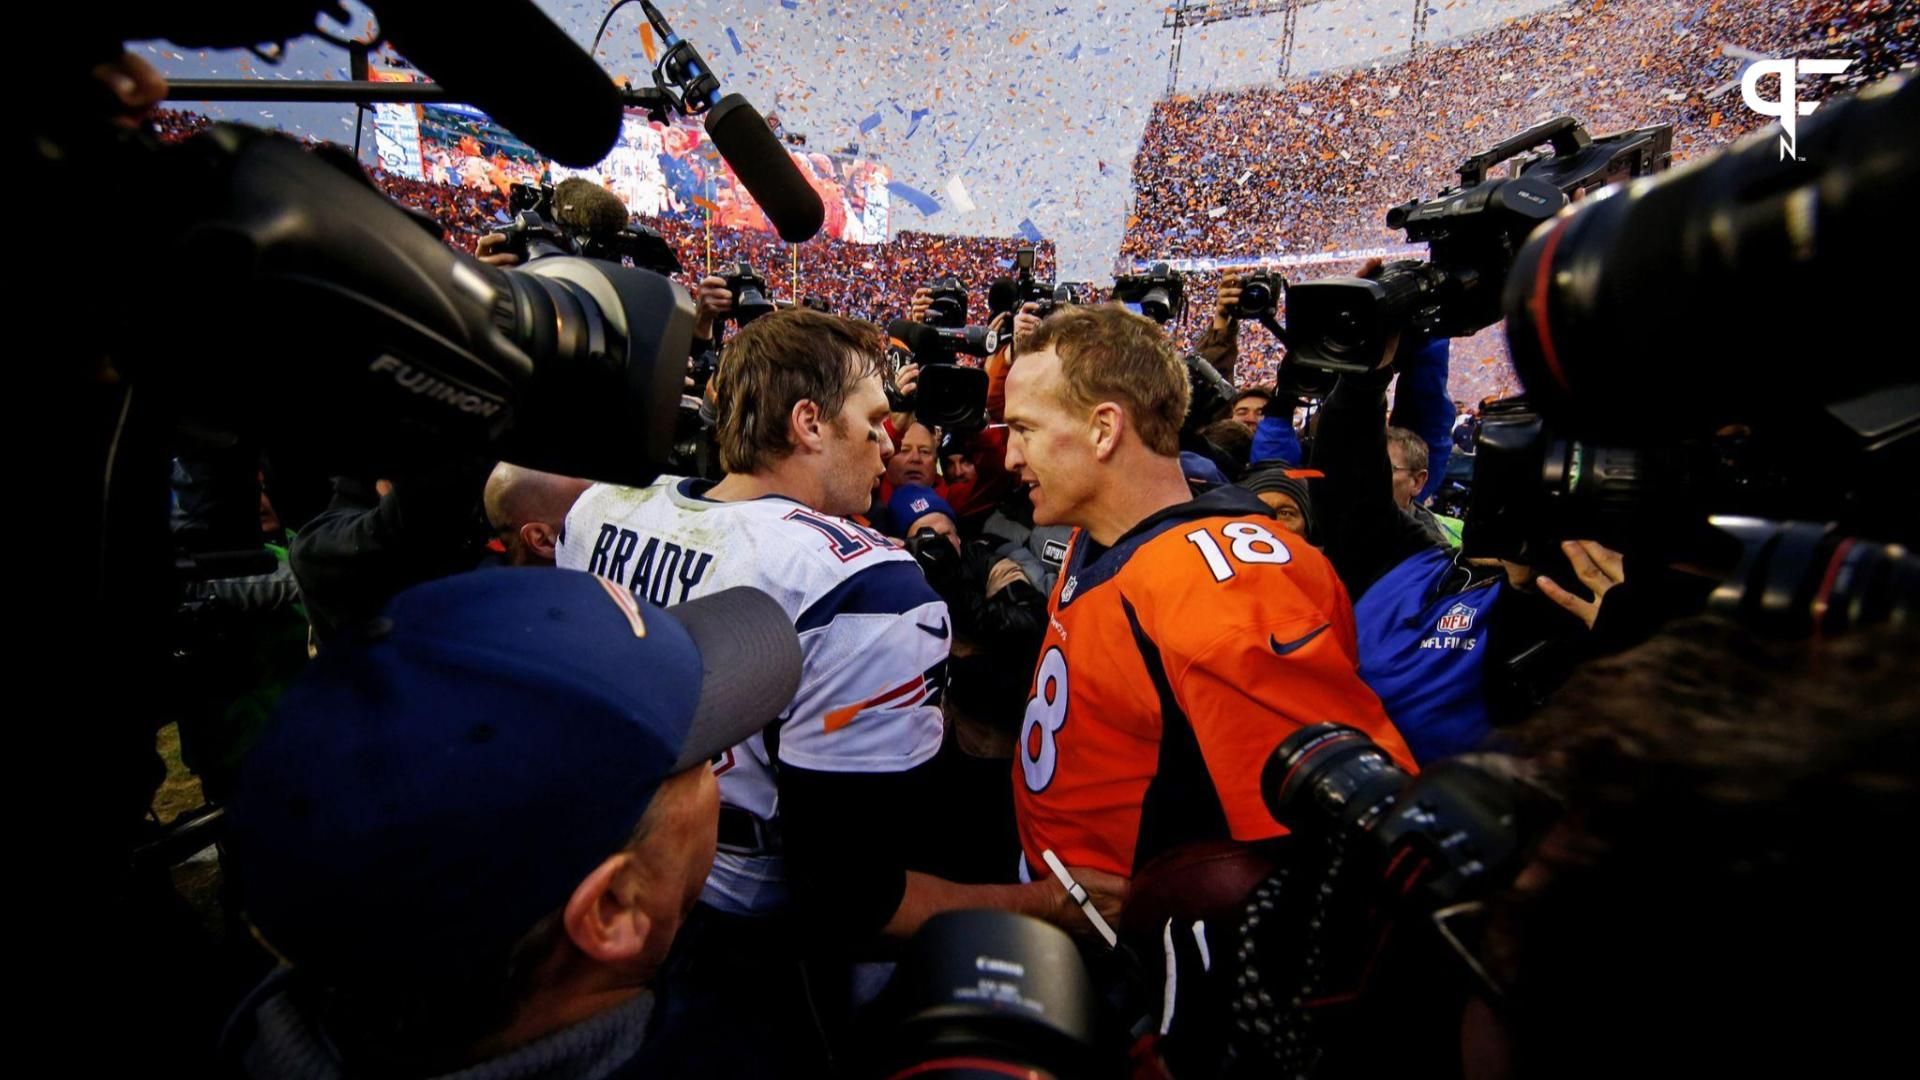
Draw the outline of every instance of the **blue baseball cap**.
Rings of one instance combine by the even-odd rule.
[[[730,589],[665,610],[638,603],[624,587],[569,569],[478,570],[418,586],[396,596],[373,626],[325,650],[284,696],[274,721],[247,759],[230,806],[230,853],[250,920],[264,941],[297,967],[354,977],[422,975],[445,980],[493,962],[544,917],[561,908],[590,870],[623,847],[663,780],[702,764],[757,732],[787,708],[798,686],[802,658],[791,618],[771,597],[754,589]]]
[[[1190,484],[1196,482],[1212,487],[1225,486],[1229,480],[1213,461],[1202,455],[1192,451],[1182,451],[1179,456],[1183,474]]]
[[[930,487],[919,485],[903,485],[894,491],[888,503],[888,517],[894,527],[903,537],[917,519],[937,512],[957,521],[957,516],[948,502]]]

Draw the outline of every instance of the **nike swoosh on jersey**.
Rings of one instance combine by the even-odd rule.
[[[942,624],[937,628],[917,623],[915,624],[918,628],[935,637],[943,640],[949,637],[949,627],[947,621],[943,619]]]
[[[1302,636],[1286,643],[1280,642],[1270,634],[1270,645],[1276,655],[1285,656],[1294,652],[1303,647],[1329,628],[1330,624],[1324,624]]]

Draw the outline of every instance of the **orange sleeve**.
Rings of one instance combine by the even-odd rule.
[[[1003,348],[987,359],[986,368],[989,378],[986,408],[991,421],[996,424],[1004,422],[1005,408],[1005,381],[1012,363],[1009,349]]]

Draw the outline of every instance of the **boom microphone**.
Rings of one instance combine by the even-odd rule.
[[[810,183],[755,108],[737,93],[722,98],[706,115],[705,126],[716,148],[786,242],[801,243],[816,235],[824,222],[825,212],[819,193]]]

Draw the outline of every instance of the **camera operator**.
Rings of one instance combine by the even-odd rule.
[[[253,929],[284,964],[241,1005],[223,1040],[226,1072],[258,1077],[411,1076],[603,1077],[616,1067],[645,1068],[653,985],[713,859],[719,799],[707,759],[757,731],[786,705],[799,674],[799,649],[783,611],[767,597],[741,588],[662,612],[583,574],[550,570],[477,572],[412,588],[392,600],[376,634],[340,642],[320,658],[284,699],[275,723],[248,761],[232,809],[231,862]]]
[[[1386,392],[1396,364],[1372,372],[1342,376],[1320,410],[1312,464],[1323,476],[1314,484],[1315,537],[1352,595],[1361,648],[1361,673],[1421,762],[1476,748],[1493,727],[1513,723],[1538,704],[1587,648],[1586,632],[1597,617],[1600,599],[1625,578],[1619,555],[1569,538],[1562,548],[1566,561],[1547,578],[1522,563],[1464,559],[1399,504],[1388,435]],[[1398,344],[1396,363],[1413,363],[1430,343],[1410,336]]]
[[[835,1021],[850,1008],[853,960],[869,958],[940,910],[997,906],[1080,928],[1083,915],[1057,882],[1020,886],[962,886],[916,869],[924,842],[917,825],[939,810],[924,806],[926,769],[945,737],[940,706],[953,619],[910,555],[883,536],[845,519],[864,509],[892,451],[884,427],[890,405],[883,387],[884,337],[870,325],[797,307],[758,318],[730,342],[715,380],[719,438],[726,477],[715,484],[668,476],[643,489],[596,484],[574,504],[557,560],[668,604],[730,585],[752,585],[778,598],[800,631],[805,660],[799,692],[776,728],[729,751],[716,766],[722,795],[721,851],[668,978],[677,1067],[682,1074],[801,1075],[823,1068]]]
[[[486,529],[480,495],[495,462],[470,457],[421,468],[385,481],[356,476],[335,476],[331,503],[295,537],[290,547],[290,562],[317,639],[323,643],[345,629],[376,616],[391,598],[409,586],[475,568],[485,555]]]
[[[1335,714],[1366,728],[1405,761],[1411,762],[1375,696],[1358,677],[1352,617],[1344,589],[1324,556],[1280,531],[1265,503],[1231,486],[1194,498],[1181,471],[1179,433],[1191,392],[1187,370],[1156,323],[1111,306],[1063,309],[1042,322],[1008,379],[1009,466],[1031,484],[1035,523],[1076,525],[1061,584],[1051,600],[1048,630],[1021,731],[1016,792],[1026,878],[1045,880],[1052,855],[1124,876],[1171,847],[1202,840],[1262,841],[1284,834],[1259,797],[1260,757],[1295,727]]]
[[[530,469],[502,462],[488,476],[483,493],[483,504],[488,522],[506,549],[509,566],[553,566],[555,561],[555,549],[572,505],[593,482]]]

